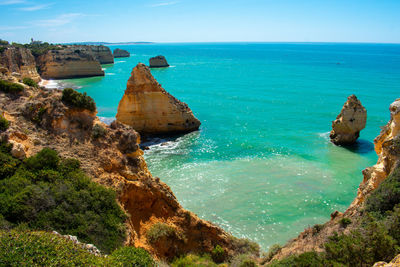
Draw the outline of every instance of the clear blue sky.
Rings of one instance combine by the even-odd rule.
[[[367,42],[400,43],[400,0],[228,0],[96,0],[66,0],[62,1],[42,0],[0,0],[0,39],[26,43],[32,38],[49,42],[102,41],[114,42],[123,41],[187,42],[219,42],[242,41],[273,42]]]

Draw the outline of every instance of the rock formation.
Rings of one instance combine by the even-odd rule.
[[[193,131],[198,129],[200,125],[200,121],[194,116],[188,105],[180,101],[165,91],[152,75],[149,68],[140,62],[132,71],[131,76],[128,81],[124,95],[119,104],[116,117],[118,121],[131,126],[140,133],[151,134],[163,134],[185,132]]]
[[[102,45],[74,45],[69,47],[75,50],[79,50],[83,52],[85,52],[94,56],[94,58],[100,62],[100,64],[110,64],[114,63],[114,58],[111,52],[110,48]]]
[[[392,172],[396,164],[399,162],[400,156],[400,99],[398,99],[391,104],[389,109],[391,118],[387,125],[384,126],[379,136],[374,139],[375,150],[379,158],[376,165],[366,168],[363,172],[364,177],[358,189],[357,197],[356,198],[351,205],[350,208],[360,205],[368,194],[377,188],[382,181]]]
[[[116,48],[113,52],[114,59],[115,58],[128,57],[130,57],[130,53],[127,51],[122,49]]]
[[[155,57],[153,57],[149,59],[149,64],[150,68],[158,68],[169,67],[169,65],[165,57],[161,55]]]
[[[51,50],[44,54],[38,57],[37,62],[39,71],[41,75],[44,79],[63,79],[83,77],[100,76],[104,76],[104,72],[101,67],[100,63],[90,54],[84,51],[81,51],[73,47],[69,47],[61,50]]]
[[[230,256],[236,248],[232,243],[232,237],[220,228],[206,221],[200,219],[194,214],[182,208],[170,188],[158,178],[151,175],[142,156],[143,152],[139,147],[140,137],[138,133],[130,127],[115,121],[109,126],[99,121],[95,114],[87,110],[70,107],[60,100],[62,92],[56,89],[52,90],[45,90],[30,88],[26,88],[25,95],[17,97],[0,92],[0,106],[4,112],[4,116],[10,121],[10,127],[0,134],[0,140],[23,144],[26,156],[33,155],[45,147],[56,150],[60,156],[67,158],[77,158],[81,163],[82,169],[95,181],[116,191],[119,203],[130,216],[126,223],[128,234],[126,245],[132,245],[145,248],[155,257],[161,259],[171,259],[178,255],[189,252],[198,253],[209,253],[219,244]],[[152,242],[147,237],[147,233],[151,227],[158,223],[166,224],[174,229],[175,234],[167,239],[163,238]],[[98,138],[92,138],[92,129],[97,123],[105,129],[105,134]],[[171,101],[177,101],[172,98],[167,98]],[[141,85],[146,88],[147,83]]]
[[[23,78],[27,77],[32,79],[38,83],[41,79],[37,71],[35,59],[31,53],[29,49],[23,48],[9,47],[0,54],[0,67],[2,68],[1,73],[6,76],[10,76],[14,73],[20,75],[13,75],[18,77],[16,78]]]
[[[336,120],[332,122],[332,130],[330,134],[330,138],[333,143],[337,145],[349,145],[354,143],[358,139],[360,131],[365,128],[367,115],[366,109],[362,105],[355,95],[348,96],[348,98]]]
[[[324,224],[321,230],[316,233],[313,228],[308,228],[297,237],[293,239],[281,249],[277,255],[272,259],[282,259],[291,255],[311,251],[315,251],[319,252],[323,251],[323,244],[336,232],[340,234],[346,232],[350,231],[350,227],[345,228],[341,227],[339,221],[343,218],[351,218],[354,225],[361,222],[363,206],[364,201],[369,194],[378,187],[380,183],[388,177],[400,160],[400,99],[398,99],[390,105],[390,110],[391,118],[387,125],[382,130],[380,134],[374,141],[376,153],[379,157],[376,165],[367,168],[362,172],[364,177],[358,189],[358,194],[348,209],[344,213],[334,212],[331,215],[331,220]]]

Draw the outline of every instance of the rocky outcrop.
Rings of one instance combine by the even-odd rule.
[[[160,68],[169,67],[169,65],[165,57],[161,55],[155,57],[153,57],[149,59],[149,64],[150,68]]]
[[[400,254],[396,256],[390,263],[382,262],[383,261],[379,262],[378,262],[373,265],[373,267],[396,267],[400,266]]]
[[[116,117],[118,121],[131,126],[140,133],[151,134],[162,134],[186,132],[197,130],[200,126],[200,122],[193,114],[188,105],[180,101],[165,91],[152,75],[148,67],[140,62],[133,70],[127,84],[127,88],[119,104]]]
[[[34,90],[27,87],[25,96],[17,97],[0,92],[0,107],[5,111],[4,115],[10,122],[10,127],[0,134],[1,139],[7,141],[14,141],[24,145],[25,153],[28,157],[47,147],[54,149],[64,158],[77,158],[81,163],[82,168],[94,181],[116,190],[119,203],[129,215],[127,222],[128,236],[125,244],[146,248],[154,257],[162,259],[170,259],[183,253],[210,253],[218,244],[229,254],[233,253],[234,249],[229,235],[220,228],[206,221],[200,219],[194,214],[182,208],[170,188],[158,178],[151,175],[143,158],[143,151],[139,148],[140,138],[138,133],[130,127],[115,121],[109,126],[99,121],[95,115],[87,110],[70,107],[61,101],[62,91],[56,89],[52,90]],[[148,240],[147,234],[152,225],[165,224],[174,229],[176,234],[156,240]],[[97,124],[104,128],[104,135],[95,139],[92,135],[93,126]]]
[[[111,48],[101,45],[75,45],[70,47],[74,49],[75,50],[79,50],[87,53],[93,55],[94,58],[100,62],[100,64],[110,64],[114,63],[114,58],[110,49]]]
[[[333,143],[337,145],[351,145],[358,139],[360,131],[365,128],[367,116],[366,109],[362,105],[355,95],[348,96],[348,98],[336,120],[332,122],[332,130],[330,134],[330,138]]]
[[[35,59],[29,49],[23,48],[11,47],[7,47],[0,55],[0,61],[1,75],[8,76],[13,76],[17,78],[14,80],[18,80],[27,77],[32,79],[38,83],[41,79],[37,71]]]
[[[84,77],[99,76],[104,76],[104,72],[101,67],[100,63],[94,58],[92,54],[80,50],[73,47],[69,47],[61,50],[51,50],[37,58],[37,62],[39,71],[41,76],[45,79],[63,79]]]
[[[400,99],[398,99],[390,105],[390,114],[391,118],[387,125],[384,126],[379,136],[374,139],[375,150],[379,158],[376,165],[363,170],[363,180],[359,186],[357,196],[351,205],[349,209],[360,205],[365,199],[368,194],[377,188],[382,181],[391,173],[398,162],[400,158]]]
[[[130,53],[127,51],[122,49],[116,48],[113,52],[114,59],[115,58],[128,57],[130,57]]]

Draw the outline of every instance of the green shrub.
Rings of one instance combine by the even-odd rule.
[[[100,138],[105,136],[107,132],[108,131],[99,124],[97,124],[93,126],[92,133],[92,137],[95,139]]]
[[[30,78],[26,77],[27,78],[23,78],[23,83],[29,86],[33,87],[38,88],[38,85],[35,81]]]
[[[0,131],[6,131],[8,129],[9,125],[9,121],[6,119],[1,115],[0,116]]]
[[[233,236],[229,236],[229,241],[232,246],[232,248],[236,253],[241,254],[249,254],[257,256],[260,254],[260,248],[258,244],[248,239],[244,238],[238,238]]]
[[[148,231],[147,230],[146,236],[148,240],[150,243],[154,243],[158,241],[159,239],[164,237],[169,238],[176,236],[176,229],[173,227],[163,223],[158,223],[160,222],[157,223],[152,225]]]
[[[71,88],[66,88],[63,90],[62,97],[62,101],[69,105],[73,107],[85,109],[87,109],[93,112],[96,110],[96,106],[94,100],[89,96],[87,96],[86,92],[82,94],[78,92]]]
[[[95,244],[102,251],[108,253],[121,246],[125,238],[125,224],[126,216],[116,201],[116,196],[115,192],[91,181],[79,168],[79,161],[72,159],[65,159],[61,160],[55,151],[45,148],[37,154],[23,161],[15,159],[5,152],[0,152],[0,163],[4,163],[0,169],[1,178],[0,183],[0,214],[3,218],[3,222],[8,223],[12,226],[25,225],[28,229],[43,230],[55,230],[63,234],[75,235],[83,242]]]
[[[9,81],[0,80],[0,91],[2,91],[6,93],[18,93],[23,91],[24,89],[24,87],[22,85],[14,83],[8,82]]]
[[[9,42],[5,40],[0,39],[0,45],[4,45],[5,46],[9,45]]]
[[[253,260],[251,259],[247,259],[243,261],[242,261],[240,265],[238,266],[241,267],[257,267],[257,263]]]
[[[217,264],[214,263],[209,255],[198,256],[198,255],[189,254],[175,260],[171,263],[171,267],[217,267]]]
[[[290,266],[303,267],[314,267],[335,266],[348,266],[346,265],[340,265],[336,264],[333,262],[328,263],[321,254],[319,254],[315,252],[308,252],[297,255],[293,255],[286,258],[280,261],[276,261],[272,262],[269,266],[274,267],[286,267]]]
[[[0,265],[3,266],[106,266],[106,258],[95,256],[71,241],[57,235],[48,232],[14,231],[16,230],[6,231],[2,230],[0,233]]]
[[[151,267],[155,266],[155,262],[154,261],[150,255],[146,250],[142,248],[128,247],[123,247],[116,250],[111,254],[110,259],[112,265],[116,266],[120,266],[145,267]]]
[[[6,49],[6,47],[2,46],[0,46],[0,54],[4,52]]]
[[[324,225],[320,224],[315,224],[312,228],[313,235],[315,235],[319,233],[324,227]]]
[[[212,258],[215,263],[220,263],[224,262],[225,258],[226,258],[226,254],[224,250],[221,246],[218,245],[212,250],[211,255]]]
[[[352,223],[351,219],[347,218],[342,218],[339,222],[339,223],[341,226],[341,227],[345,228]]]
[[[256,262],[254,260],[251,255],[247,254],[239,254],[234,257],[233,258],[230,263],[230,266],[245,267],[250,267],[257,266]]]
[[[391,211],[395,206],[400,203],[400,168],[396,167],[392,172],[379,186],[376,190],[374,190],[366,200],[365,210],[369,212],[374,212],[378,213],[383,214],[387,211]]]

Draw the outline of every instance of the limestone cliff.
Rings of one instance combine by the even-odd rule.
[[[395,165],[400,159],[399,142],[400,144],[400,99],[398,99],[390,105],[390,114],[391,118],[387,125],[384,126],[379,136],[375,138],[374,143],[376,152],[379,157],[376,165],[366,168],[363,172],[364,177],[358,189],[357,196],[351,205],[349,209],[360,205],[368,194],[377,188],[382,181],[392,172]]]
[[[169,187],[158,178],[152,176],[142,156],[143,152],[139,149],[140,135],[130,127],[114,121],[109,127],[98,120],[94,113],[87,110],[71,107],[61,101],[61,90],[41,90],[32,88],[26,90],[25,94],[17,97],[0,92],[0,106],[4,115],[10,122],[10,127],[0,135],[2,140],[6,140],[14,144],[20,144],[26,156],[31,156],[45,147],[53,148],[63,157],[71,157],[79,159],[85,172],[97,182],[116,190],[119,202],[129,215],[127,223],[128,233],[126,244],[145,248],[154,256],[158,258],[172,258],[182,253],[193,252],[203,253],[211,251],[217,244],[223,247],[228,253],[232,253],[232,246],[229,235],[220,228],[206,221],[200,219],[192,213],[183,209]],[[174,229],[175,235],[152,242],[148,240],[147,233],[152,226],[158,223],[165,223]],[[96,138],[92,136],[92,128],[97,124],[105,129],[105,134]]]
[[[114,63],[114,58],[112,53],[111,52],[110,48],[102,45],[74,45],[70,47],[74,49],[75,50],[79,50],[83,52],[85,52],[94,56],[94,58],[100,62],[100,64],[110,64]]]
[[[165,57],[161,55],[155,57],[153,57],[149,59],[149,64],[150,68],[160,68],[169,67],[169,65]]]
[[[193,114],[188,105],[180,101],[165,91],[152,75],[148,67],[140,62],[133,70],[127,84],[127,88],[119,104],[116,117],[118,121],[131,126],[140,133],[153,134],[160,134],[186,132],[197,130],[200,126],[200,122]]]
[[[360,131],[365,128],[367,115],[366,109],[362,105],[355,95],[348,96],[348,98],[336,120],[332,122],[332,130],[330,136],[332,142],[337,145],[349,145],[354,143],[358,139]]]
[[[61,50],[51,50],[37,58],[37,63],[40,74],[44,79],[63,79],[83,77],[98,76],[104,76],[104,72],[101,67],[100,63],[90,54],[80,50],[69,47]]]
[[[116,48],[113,52],[113,54],[114,58],[129,57],[130,55],[131,54],[127,51],[122,49]]]
[[[11,47],[7,47],[0,55],[0,64],[5,70],[1,72],[7,75],[5,76],[10,76],[14,73],[17,78],[24,78],[26,77],[31,78],[38,83],[41,79],[37,71],[35,59],[31,53],[29,49],[23,48]]]

